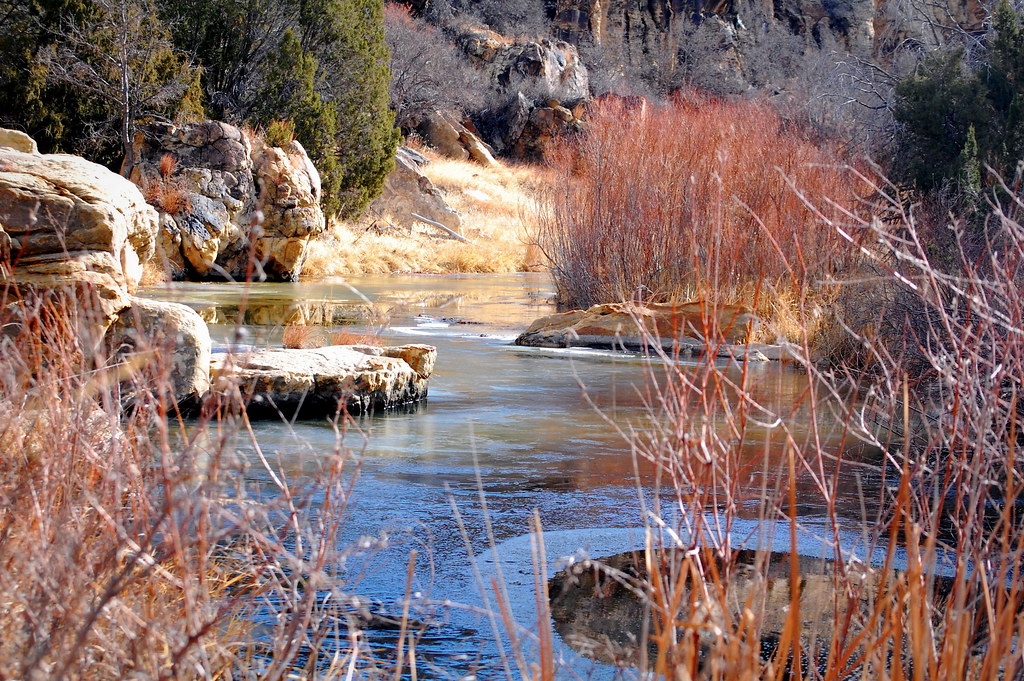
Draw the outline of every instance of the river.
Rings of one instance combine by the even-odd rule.
[[[528,626],[534,619],[529,525],[535,508],[545,532],[550,570],[561,556],[582,552],[601,557],[643,544],[641,500],[649,507],[658,494],[649,471],[635,464],[628,444],[610,423],[643,425],[646,412],[641,394],[660,367],[641,356],[602,351],[527,349],[510,343],[533,319],[553,312],[553,285],[545,274],[500,275],[357,277],[342,281],[254,285],[183,283],[147,289],[146,296],[186,303],[208,318],[216,346],[237,342],[259,346],[280,344],[283,321],[305,321],[359,333],[377,333],[384,344],[427,343],[438,347],[438,359],[426,402],[409,409],[361,417],[345,444],[358,453],[360,475],[340,540],[347,543],[386,533],[388,546],[347,565],[347,589],[391,612],[399,612],[410,549],[419,552],[414,588],[423,602],[481,605],[474,572],[488,582],[500,555],[516,618]],[[465,608],[441,608],[441,622],[427,629],[417,647],[423,676],[503,678],[502,643],[496,643],[488,620]],[[326,422],[310,421],[287,426],[270,421],[256,424],[259,445],[288,473],[298,477],[318,469],[319,458],[335,449],[335,431]],[[765,401],[798,422],[808,407],[808,376],[796,369],[768,363],[751,368],[749,380]],[[783,540],[757,526],[760,486],[784,473],[772,458],[752,454],[734,533],[772,545]],[[800,479],[798,505],[805,553],[821,555],[829,525],[827,509],[812,480]],[[842,471],[840,516],[860,528],[865,498],[876,498],[879,482],[871,467],[850,466]],[[567,666],[580,675],[613,676],[613,669],[575,656],[566,646],[557,647]],[[367,641],[384,657],[395,642],[394,631],[367,631]],[[835,418],[819,434],[839,450],[842,418]],[[771,427],[748,430],[750,452],[761,452]],[[453,516],[452,503],[463,515],[468,547]],[[265,471],[252,466],[253,485],[269,484]],[[848,443],[851,461],[867,457],[864,450]],[[481,499],[486,501],[490,538]]]

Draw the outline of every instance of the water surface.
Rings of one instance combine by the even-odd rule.
[[[149,289],[145,295],[187,303],[202,313],[219,348],[232,343],[260,346],[280,344],[285,323],[321,324],[326,332],[375,333],[384,344],[427,343],[438,347],[438,360],[427,401],[408,409],[360,417],[343,444],[361,453],[359,481],[341,541],[387,533],[389,547],[352,568],[350,588],[393,609],[402,595],[409,550],[419,551],[414,590],[431,601],[479,604],[473,567],[493,576],[495,555],[503,555],[517,619],[528,625],[533,617],[528,537],[535,508],[551,543],[550,567],[559,555],[582,551],[604,556],[642,544],[642,500],[648,509],[658,495],[651,468],[638,461],[614,424],[647,429],[651,379],[662,374],[658,364],[638,355],[577,349],[572,351],[518,348],[510,343],[535,318],[554,312],[552,282],[543,274],[456,276],[382,276],[310,283],[253,285],[187,283]],[[429,629],[417,651],[442,676],[500,677],[505,674],[488,620],[468,611],[454,608],[441,626]],[[298,475],[316,470],[322,457],[336,449],[335,429],[324,420],[286,425],[267,421],[256,425],[257,440],[285,471]],[[739,448],[750,456],[742,461],[737,533],[756,540],[762,486],[771,486],[786,475],[783,448],[776,446],[766,458],[764,443],[777,436],[769,423],[748,430]],[[771,363],[749,367],[748,383],[762,401],[790,419],[799,438],[813,435],[803,423],[811,406],[807,376],[794,368]],[[825,551],[814,535],[828,536],[828,510],[812,474],[798,479],[798,510],[810,553]],[[849,466],[842,469],[840,515],[858,524],[865,510],[861,494],[876,498],[879,482],[871,467]],[[822,416],[818,435],[852,460],[871,459],[871,454],[840,438],[843,417]],[[612,672],[561,647],[561,652],[578,673]],[[369,641],[384,650],[394,645],[393,633],[369,631]],[[469,549],[453,516],[452,503],[462,512]],[[669,494],[662,511],[672,524],[673,497]],[[250,469],[257,484],[270,482],[256,465]],[[485,500],[492,533],[489,538],[480,496]]]

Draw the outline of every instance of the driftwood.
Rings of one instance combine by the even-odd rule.
[[[473,242],[440,223],[426,218],[415,213],[410,213],[411,217],[442,230],[448,234],[452,238],[471,245]]]

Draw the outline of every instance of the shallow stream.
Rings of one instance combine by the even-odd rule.
[[[359,479],[341,541],[387,533],[390,547],[352,565],[349,588],[395,613],[400,610],[410,549],[419,551],[414,589],[425,600],[481,605],[474,567],[486,584],[495,572],[495,555],[500,555],[515,617],[526,625],[536,621],[529,533],[535,508],[545,531],[549,568],[553,569],[559,557],[585,551],[596,558],[643,545],[641,499],[649,505],[656,493],[649,470],[635,464],[628,444],[610,423],[643,427],[645,411],[642,393],[660,367],[640,356],[588,350],[561,351],[515,347],[510,341],[535,318],[554,312],[552,283],[545,274],[453,276],[383,276],[297,284],[261,284],[248,288],[232,284],[191,283],[148,289],[147,296],[187,303],[210,321],[215,343],[279,344],[285,322],[321,323],[326,331],[377,332],[384,344],[427,343],[438,347],[438,360],[427,401],[410,409],[362,417],[357,422],[363,434],[350,433],[345,445],[362,453]],[[453,607],[439,625],[428,628],[416,650],[422,661],[421,676],[433,668],[440,677],[504,678],[505,672],[489,621],[470,610]],[[256,437],[284,470],[297,475],[317,469],[318,459],[335,448],[335,430],[325,422],[309,421],[288,426],[270,421],[257,424]],[[786,472],[760,453],[771,428],[748,431],[750,450],[760,452],[744,467],[749,494],[741,493],[736,545],[753,541],[788,549],[788,542],[757,525],[759,488]],[[798,370],[768,363],[750,369],[752,383],[763,399],[799,420],[807,408],[808,377]],[[826,553],[818,537],[828,536],[827,510],[812,481],[800,479],[797,502],[805,553],[818,556]],[[837,513],[859,527],[864,498],[876,498],[879,482],[868,467],[849,466],[841,483],[848,491]],[[612,676],[614,669],[576,656],[561,644],[558,652],[578,675]],[[368,631],[366,640],[384,654],[395,642],[394,631]],[[819,435],[839,452],[841,423],[825,418]],[[465,521],[469,550],[452,515],[455,503]],[[485,499],[493,536],[489,540],[480,496]],[[257,483],[267,483],[257,465],[250,469]],[[867,455],[855,447],[846,454],[854,459]],[[851,531],[851,547],[859,540]]]

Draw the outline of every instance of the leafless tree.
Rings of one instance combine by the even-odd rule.
[[[133,166],[132,143],[136,122],[144,118],[161,118],[174,113],[198,78],[198,70],[174,48],[166,28],[160,23],[152,0],[95,0],[96,17],[84,25],[65,24],[62,28],[59,42],[50,47],[43,56],[50,80],[86,92],[105,114],[97,127],[115,131],[124,153],[122,173],[128,174]]]
[[[470,109],[477,105],[486,86],[482,77],[459,53],[442,32],[423,20],[412,17],[405,5],[389,4],[385,6],[385,29],[391,56],[392,80],[390,84],[391,103],[396,113],[396,120],[404,129],[414,127],[422,115],[432,110],[455,110]]]

